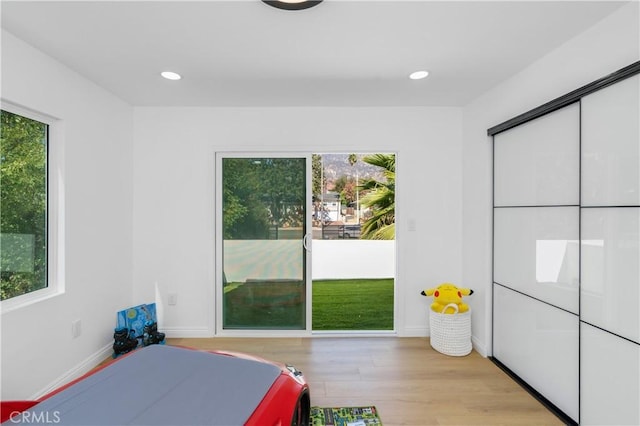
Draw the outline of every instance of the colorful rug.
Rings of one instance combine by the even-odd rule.
[[[381,426],[382,424],[375,406],[369,406],[367,407],[333,407],[329,408],[319,407],[311,407],[311,426],[368,426],[372,425]]]

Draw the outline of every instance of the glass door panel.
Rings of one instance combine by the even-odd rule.
[[[307,158],[271,157],[225,157],[221,159],[222,181],[222,232],[222,329],[237,329],[303,330],[307,328],[307,255],[304,243],[307,225]]]

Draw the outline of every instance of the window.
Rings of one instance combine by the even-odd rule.
[[[4,109],[0,110],[0,275],[2,301],[43,289],[48,287],[48,157],[48,143],[49,125],[42,122]]]

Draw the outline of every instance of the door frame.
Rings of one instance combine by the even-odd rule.
[[[215,232],[214,245],[215,261],[213,290],[215,311],[214,331],[216,336],[239,337],[307,337],[311,336],[312,317],[311,284],[312,273],[311,269],[312,229],[312,216],[307,210],[312,204],[312,152],[280,151],[273,152],[269,151],[216,151],[215,156],[215,195],[214,212],[215,222],[214,226]],[[304,259],[305,299],[305,329],[298,330],[254,329],[223,329],[223,322],[223,230],[222,219],[223,192],[222,161],[225,158],[306,158],[305,183],[306,190],[305,215],[305,234],[303,238],[303,244],[306,249]]]

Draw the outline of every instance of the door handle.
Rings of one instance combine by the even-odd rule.
[[[309,233],[307,233],[303,238],[303,246],[305,250],[311,252],[311,243],[312,235]]]

